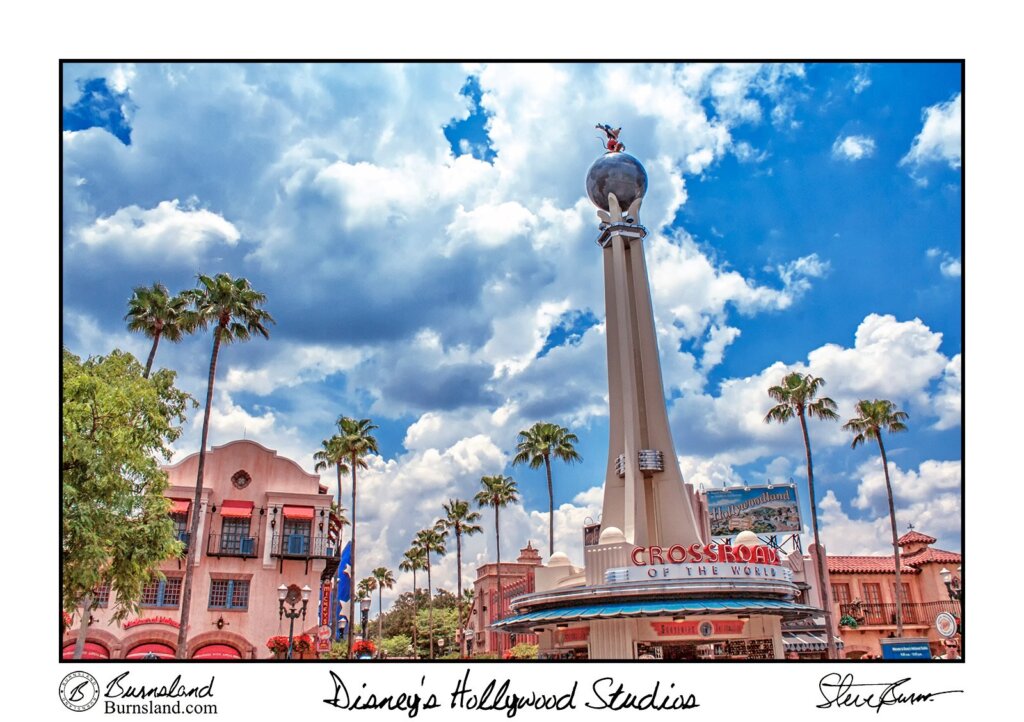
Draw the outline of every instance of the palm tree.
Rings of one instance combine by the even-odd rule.
[[[527,462],[531,469],[539,468],[543,464],[546,471],[549,501],[549,556],[554,553],[553,538],[553,488],[551,470],[551,456],[571,464],[583,460],[574,447],[579,439],[567,429],[556,424],[542,422],[538,422],[528,429],[519,432],[517,439],[517,453],[512,462],[513,467]]]
[[[503,610],[503,604],[501,578],[500,539],[499,509],[519,500],[517,487],[514,479],[499,474],[494,476],[485,476],[481,478],[483,489],[476,494],[474,498],[480,507],[493,506],[495,513],[495,526],[496,542],[498,609],[496,618],[500,618]]]
[[[446,516],[439,521],[443,528],[452,532],[456,541],[457,555],[457,577],[460,626],[461,631],[462,604],[463,600],[461,548],[461,539],[463,535],[468,536],[483,532],[482,527],[475,523],[480,520],[481,516],[479,512],[470,510],[469,502],[464,500],[452,499],[443,505]],[[464,640],[460,644],[460,654],[464,654],[462,647]]]
[[[341,443],[341,436],[336,434],[328,439],[322,440],[322,449],[314,453],[315,466],[313,471],[320,472],[333,466],[336,470],[337,480],[337,506],[341,511],[342,491],[342,473],[348,473],[349,469],[345,462],[346,458]],[[337,631],[338,615],[333,609],[334,597],[332,593],[331,598],[332,602],[331,621],[332,639],[336,638]],[[342,549],[342,526],[349,522],[343,515],[338,530],[338,535],[336,549]]]
[[[417,598],[416,571],[420,569],[426,569],[426,556],[424,550],[416,546],[414,541],[414,545],[404,553],[403,558],[399,565],[400,571],[411,571],[413,575],[413,592],[414,622],[412,626],[413,649],[418,651],[417,642],[417,626],[415,623],[416,615],[418,611]]]
[[[191,333],[196,327],[196,317],[188,310],[189,298],[188,293],[171,296],[165,286],[160,283],[153,283],[150,287],[142,286],[136,287],[128,303],[129,309],[124,318],[127,322],[129,331],[142,333],[153,340],[143,376],[148,379],[160,339],[165,338],[172,342],[179,342],[186,333]]]
[[[378,633],[378,645],[382,644],[382,622],[383,618],[382,605],[382,593],[385,588],[390,590],[394,587],[395,579],[392,571],[382,566],[372,570],[372,575],[376,582],[379,598]]]
[[[356,563],[357,481],[357,468],[367,468],[367,463],[362,457],[371,453],[378,453],[377,439],[370,433],[378,427],[368,419],[358,420],[341,415],[338,420],[339,436],[338,448],[348,460],[348,467],[352,477],[352,492],[351,515],[352,535],[350,553],[350,578],[355,578]],[[353,620],[355,597],[349,596],[349,620]],[[353,636],[350,633],[348,643],[348,657],[352,655]]]
[[[851,448],[855,448],[869,439],[876,439],[881,457],[887,493],[894,555],[896,582],[895,586],[897,637],[903,637],[903,592],[901,578],[901,563],[893,496],[886,455],[882,438],[882,430],[892,433],[907,431],[907,427],[903,422],[909,418],[908,414],[895,408],[891,401],[876,399],[872,401],[860,400],[855,407],[859,416],[848,421],[842,428],[855,434]]]
[[[428,618],[429,640],[430,645],[429,652],[429,659],[433,659],[434,651],[432,591],[430,554],[434,553],[442,557],[446,552],[445,540],[447,535],[447,531],[438,522],[434,527],[418,531],[413,544],[422,550],[425,556],[428,579],[428,603],[429,613]]]
[[[770,409],[764,418],[764,422],[785,424],[795,418],[799,419],[804,442],[811,515],[811,525],[817,553],[818,577],[822,586],[821,593],[824,608],[828,659],[835,659],[837,655],[833,631],[831,606],[827,602],[828,596],[823,586],[827,578],[825,566],[825,555],[820,544],[813,475],[812,455],[807,426],[807,417],[833,421],[838,419],[835,402],[829,397],[816,398],[819,390],[826,384],[823,378],[792,372],[784,377],[780,385],[768,388],[768,395],[778,403]]]
[[[209,428],[217,360],[221,344],[246,341],[256,334],[269,339],[267,325],[275,321],[261,306],[266,302],[266,296],[252,288],[246,278],[232,279],[229,274],[221,273],[212,278],[203,274],[198,275],[199,287],[186,293],[194,309],[192,319],[196,327],[205,329],[212,323],[214,327],[214,338],[208,377],[208,385],[202,430],[196,485],[192,508],[192,518],[190,528],[188,561],[182,587],[180,627],[176,655],[178,659],[185,659],[187,654],[187,638],[193,576],[201,545],[197,539]]]

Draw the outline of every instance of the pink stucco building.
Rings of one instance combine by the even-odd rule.
[[[172,499],[172,513],[181,541],[200,546],[194,577],[188,639],[188,658],[257,659],[273,657],[266,644],[271,636],[289,634],[289,619],[279,619],[278,586],[307,585],[312,589],[305,619],[296,619],[295,634],[308,633],[315,639],[320,620],[317,613],[322,577],[329,578],[338,566],[337,536],[332,533],[331,496],[316,474],[308,473],[295,462],[251,440],[238,440],[213,448],[207,453],[202,500],[197,510],[193,505],[198,463],[198,452],[164,469],[170,478],[166,495]],[[159,567],[166,579],[153,581],[143,594],[139,613],[120,623],[112,622],[108,604],[109,589],[97,590],[101,605],[93,614],[87,638],[85,658],[166,658],[175,656],[185,559],[170,559]],[[69,658],[79,631],[77,624],[65,632],[63,640],[64,656]],[[193,513],[200,514],[197,540],[187,539]]]

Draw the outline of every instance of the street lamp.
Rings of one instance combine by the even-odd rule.
[[[279,620],[287,616],[290,621],[287,659],[292,660],[294,633],[294,620],[300,616],[305,619],[311,589],[308,584],[300,588],[294,584],[286,586],[282,584],[278,587],[279,607]],[[296,608],[301,599],[301,609]],[[286,601],[290,609],[285,609]]]
[[[368,615],[372,601],[368,598],[364,598],[360,600],[361,622],[361,632],[363,639],[367,639],[367,633]]]
[[[344,640],[346,637],[345,635],[348,624],[348,620],[347,616],[339,615],[337,624],[339,636],[338,641]]]
[[[958,583],[955,587],[953,584],[953,574],[947,568],[942,568],[939,573],[945,584],[950,599],[954,601],[962,601],[963,589],[962,583]],[[962,566],[958,566],[957,570],[959,574],[962,570]]]
[[[439,656],[443,656],[443,652],[445,644],[445,639],[442,637],[438,639],[439,652]]]

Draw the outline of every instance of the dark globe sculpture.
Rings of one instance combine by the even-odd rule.
[[[589,169],[586,179],[586,187],[589,198],[597,206],[605,211],[609,210],[608,193],[614,193],[623,213],[636,199],[645,196],[648,183],[647,173],[641,163],[635,157],[623,152],[608,152],[596,160]]]

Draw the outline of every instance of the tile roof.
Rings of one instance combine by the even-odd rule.
[[[836,556],[828,555],[827,560],[829,574],[858,573],[890,573],[895,574],[895,565],[892,556]],[[920,570],[905,563],[901,566],[901,573],[917,574]]]
[[[859,573],[895,573],[895,566],[892,555],[886,556],[836,556],[828,555],[827,560],[829,574]],[[912,574],[921,572],[919,566],[927,563],[950,564],[960,564],[962,560],[961,554],[938,549],[927,548],[910,555],[901,556],[901,573],[907,573]]]
[[[914,530],[911,530],[899,538],[897,542],[900,547],[913,543],[923,543],[929,545],[935,543],[937,539]]]

